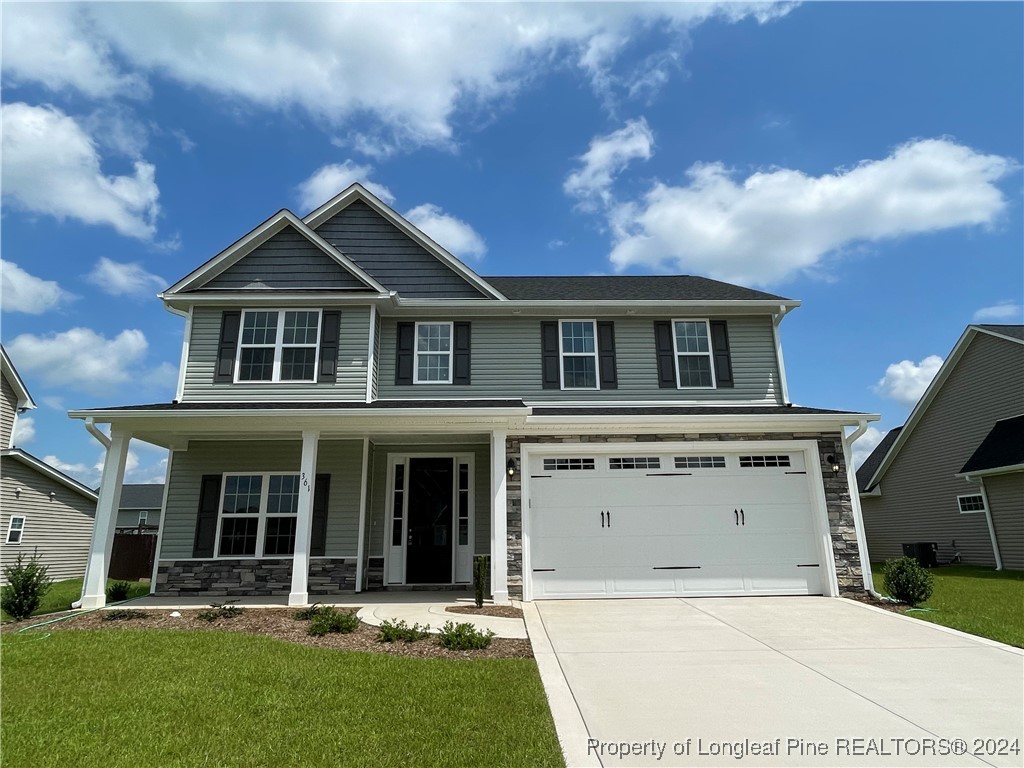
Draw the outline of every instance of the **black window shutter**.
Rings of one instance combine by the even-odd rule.
[[[659,388],[677,388],[674,349],[672,335],[672,324],[668,321],[655,321],[654,326]]]
[[[322,316],[322,327],[320,337],[320,361],[318,379],[319,383],[335,383],[337,379],[337,363],[339,351],[340,323],[341,311],[323,311]]]
[[[221,475],[203,475],[201,479],[199,504],[196,523],[193,557],[198,558],[209,558],[214,556],[215,541],[220,500],[221,480]]]
[[[471,324],[467,322],[454,322],[453,327],[454,338],[453,349],[453,372],[452,379],[454,385],[469,385],[471,381]]]
[[[734,384],[727,326],[727,322],[720,320],[711,320],[710,325],[711,341],[715,370],[716,385],[720,388],[733,388]]]
[[[214,382],[232,382],[234,378],[234,366],[239,338],[241,311],[223,311],[219,340],[217,360],[214,376]]]
[[[617,378],[615,344],[614,323],[610,321],[597,321],[597,335],[599,359],[600,389],[617,389]]]
[[[330,492],[330,474],[317,474],[315,478],[311,524],[311,533],[310,556],[321,557],[325,555],[329,492]]]
[[[544,389],[560,389],[558,322],[544,321],[541,325],[542,369],[542,385]]]
[[[395,385],[413,385],[415,331],[415,324],[411,322],[398,322],[397,327],[395,377]]]

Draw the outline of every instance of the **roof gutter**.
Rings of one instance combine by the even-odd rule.
[[[867,432],[869,418],[860,420],[858,427],[849,435],[843,434],[842,443],[847,479],[855,530],[858,546],[858,553],[864,587],[867,592],[877,599],[884,600],[884,598],[874,590],[873,577],[870,566],[870,559],[866,550],[866,538],[859,493],[854,492],[857,487],[855,471],[852,460],[852,444]]]
[[[984,512],[993,552],[996,565],[995,570],[999,571],[1003,570],[1003,565],[997,539],[986,487],[984,481],[984,477],[975,475],[968,474],[963,477],[969,482],[977,482],[984,502]]]
[[[772,330],[777,362],[779,369],[780,383],[782,399],[783,403],[787,405],[791,404],[789,394],[783,354],[779,331],[779,327],[784,317],[795,307],[785,304],[779,304],[777,312],[773,313],[773,326]]]
[[[105,449],[109,449],[111,444],[110,438],[95,426],[94,418],[91,416],[84,416],[85,427],[89,433],[103,445]],[[70,418],[83,418],[80,416],[76,416],[74,412],[69,412]]]

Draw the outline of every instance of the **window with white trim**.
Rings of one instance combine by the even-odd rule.
[[[414,383],[429,383],[447,384],[452,382],[452,354],[453,322],[417,322],[415,326],[416,348],[414,364]]]
[[[140,511],[138,525],[143,526],[147,524],[148,516],[148,511]]]
[[[245,310],[242,316],[236,372],[236,382],[282,382],[286,381],[315,382],[316,376],[321,314],[319,310]]]
[[[961,514],[971,514],[985,511],[986,508],[984,496],[980,494],[969,494],[965,495],[958,495],[957,499],[959,510]]]
[[[543,467],[544,471],[596,470],[594,458],[545,458],[543,461]]]
[[[300,481],[299,474],[268,474],[228,474],[224,476],[223,491],[219,520],[218,539],[218,555],[222,557],[256,557],[291,556],[294,549]]]
[[[790,456],[786,455],[764,455],[742,456],[739,457],[739,463],[741,468],[785,468],[791,466]]]
[[[26,518],[25,516],[12,516],[9,521],[6,540],[6,544],[20,544],[24,533]]]
[[[660,469],[661,465],[660,458],[656,457],[611,457],[609,460],[609,470],[644,469]]]
[[[679,388],[715,388],[714,369],[710,340],[709,322],[705,320],[687,320],[673,320],[673,340],[675,356],[677,384]]]
[[[703,469],[726,468],[726,461],[724,456],[684,456],[674,458],[675,468],[680,469]]]
[[[596,331],[596,320],[561,320],[559,326],[559,335],[562,384],[562,389],[599,389],[597,374],[598,368],[598,355]]]

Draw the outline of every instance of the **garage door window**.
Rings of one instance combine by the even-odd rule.
[[[754,455],[752,456],[740,456],[740,468],[785,468],[791,466],[789,455]]]
[[[657,457],[614,457],[609,459],[609,469],[614,470],[651,469],[660,469],[661,465],[661,460]]]
[[[544,471],[595,470],[595,460],[592,458],[545,458],[543,462]]]
[[[675,457],[675,469],[705,469],[726,468],[725,456],[688,456],[686,457]]]

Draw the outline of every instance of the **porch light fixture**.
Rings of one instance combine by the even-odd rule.
[[[826,456],[826,462],[829,464],[834,475],[838,475],[840,469],[840,465],[835,455],[829,454],[831,455]]]
[[[506,467],[507,473],[510,478],[514,477],[517,471],[517,464],[515,458],[509,458],[507,462]]]

